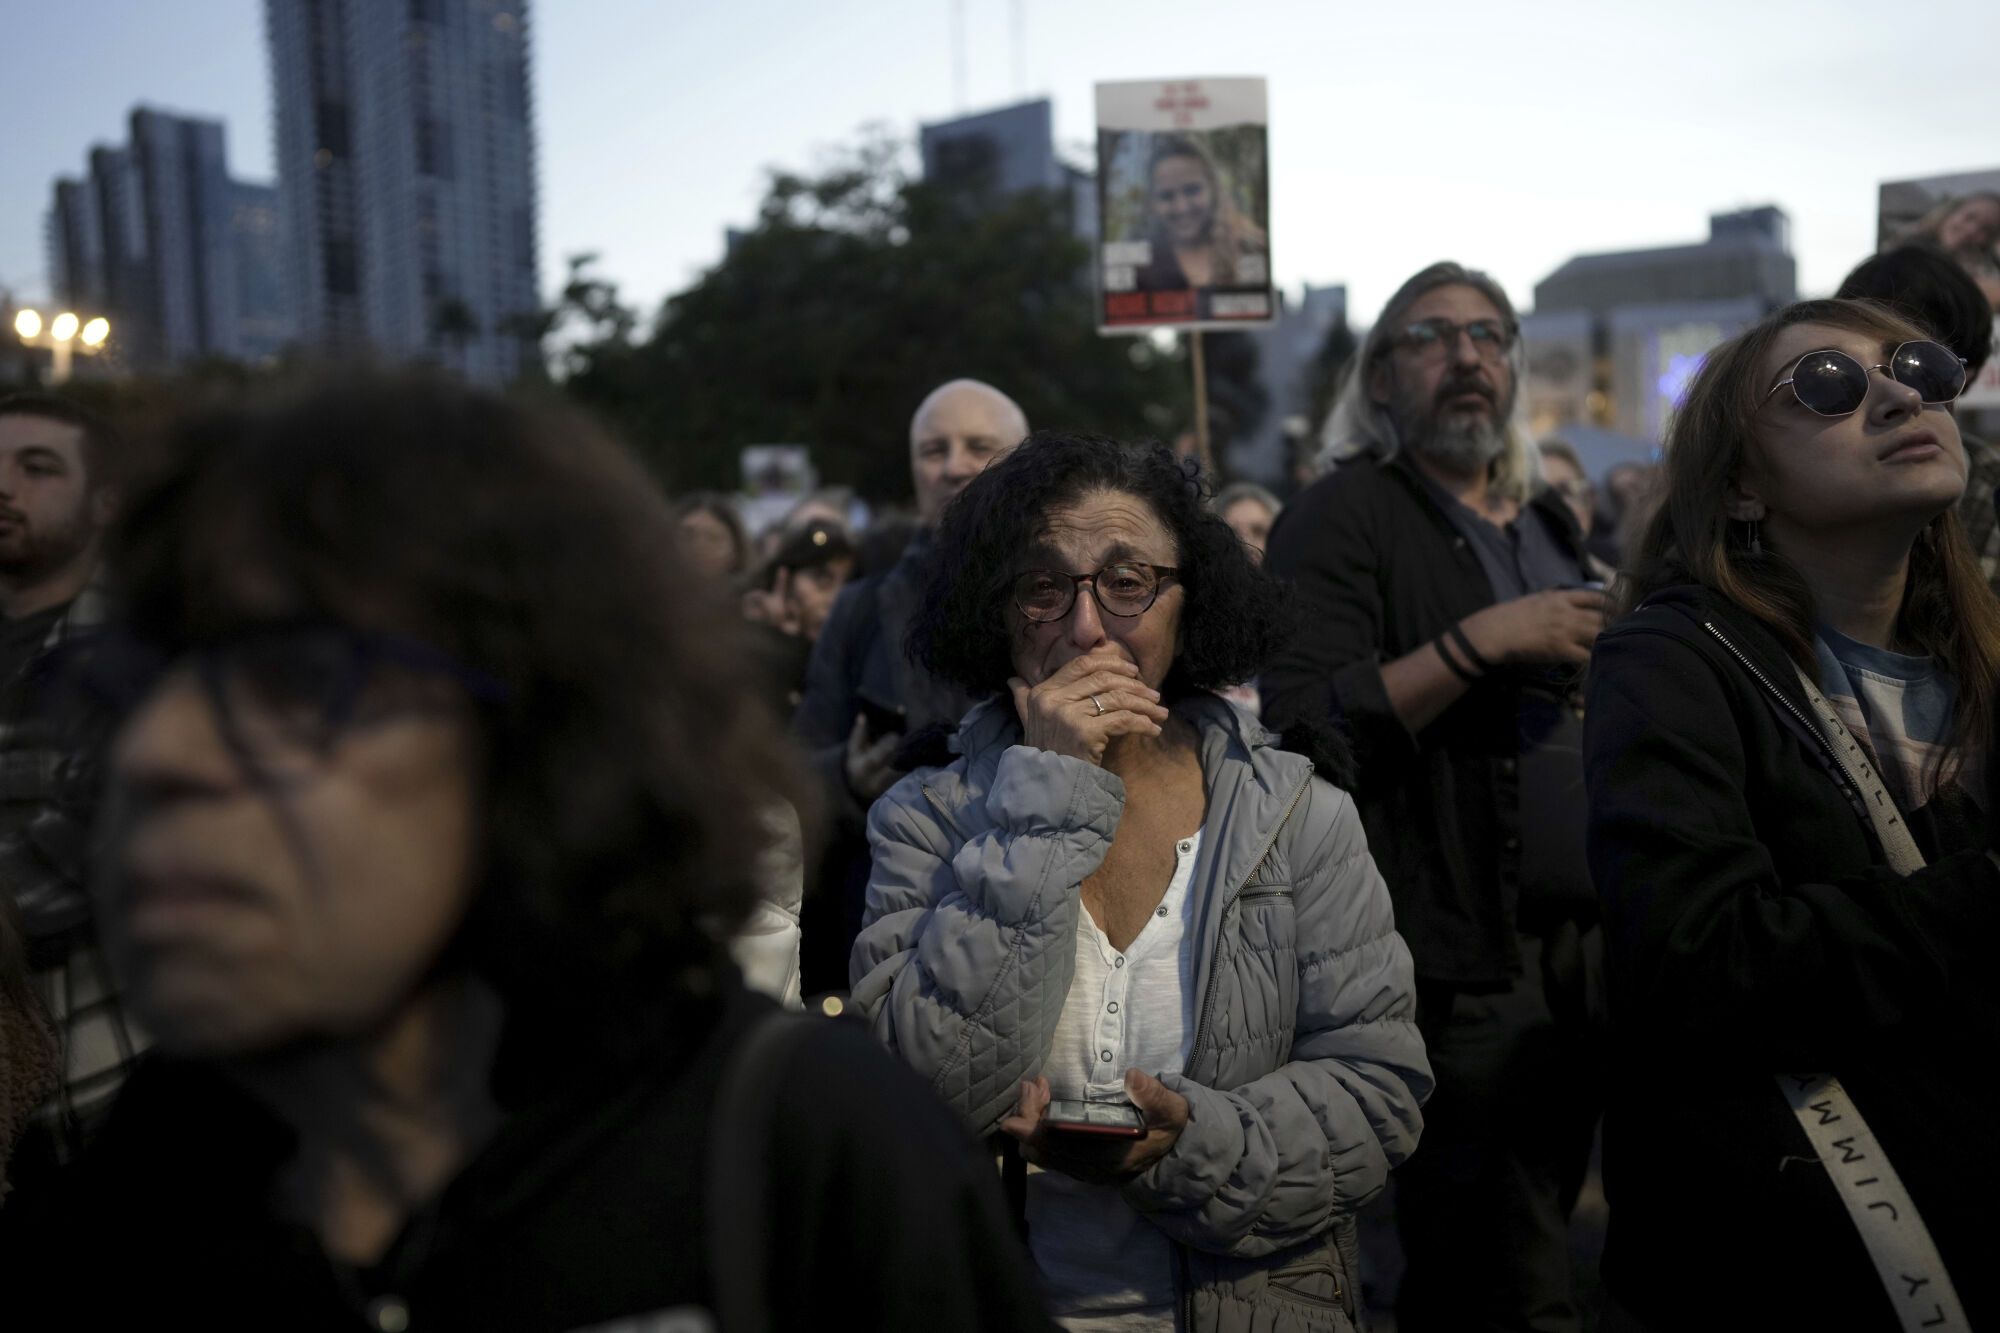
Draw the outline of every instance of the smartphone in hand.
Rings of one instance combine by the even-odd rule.
[[[904,734],[908,727],[908,719],[903,709],[881,703],[865,694],[857,695],[858,710],[865,723],[870,741],[877,741],[886,736]]]
[[[1044,1113],[1043,1126],[1047,1131],[1135,1139],[1145,1137],[1146,1129],[1143,1113],[1130,1102],[1056,1099],[1049,1102]]]

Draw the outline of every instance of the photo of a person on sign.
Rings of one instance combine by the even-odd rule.
[[[1264,230],[1240,207],[1231,190],[1223,181],[1208,153],[1190,135],[1155,135],[1149,158],[1150,260],[1138,269],[1135,286],[1143,292],[1262,285],[1266,280],[1268,244]]]

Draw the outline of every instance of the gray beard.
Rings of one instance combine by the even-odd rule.
[[[1433,420],[1427,428],[1412,432],[1408,445],[1412,452],[1445,472],[1456,475],[1484,473],[1505,449],[1505,435],[1492,420],[1482,418],[1462,424]]]

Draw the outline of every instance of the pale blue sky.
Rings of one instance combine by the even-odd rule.
[[[1897,6],[1818,0],[1683,0],[1679,3],[1282,3],[1277,0],[959,0],[966,18],[966,110],[1047,93],[1055,98],[1059,139],[1081,151],[1092,135],[1091,83],[1099,79],[1260,73],[1271,79],[1274,259],[1282,283],[1346,281],[1363,324],[1403,276],[1442,256],[1490,268],[1524,305],[1535,282],[1572,253],[1699,240],[1709,212],[1769,200],[1790,212],[1804,292],[1826,292],[1873,245],[1876,184],[1883,179],[2000,166],[2000,11],[1988,0],[1922,0]],[[721,257],[723,228],[750,218],[767,166],[805,167],[870,121],[903,132],[955,112],[950,0],[538,0],[533,12],[544,287],[558,286],[565,254],[597,249],[605,272],[647,309]],[[0,92],[0,287],[44,295],[41,221],[54,175],[79,171],[90,142],[123,138],[124,114],[138,100],[226,119],[233,171],[251,179],[270,175],[269,95],[259,0],[5,0],[6,72]],[[1011,15],[1018,6],[1024,38],[1017,63]]]

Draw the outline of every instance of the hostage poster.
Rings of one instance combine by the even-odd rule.
[[[1275,313],[1269,228],[1268,116],[1266,80],[1259,78],[1210,78],[1101,83],[1096,86],[1100,231],[1096,259],[1099,326],[1106,334],[1163,328],[1229,328],[1268,323]]]

